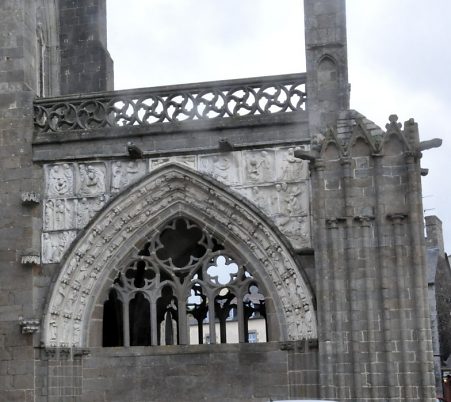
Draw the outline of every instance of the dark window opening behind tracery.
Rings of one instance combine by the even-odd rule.
[[[246,268],[231,257],[221,242],[196,224],[185,218],[178,218],[169,222],[145,245],[119,274],[111,288],[108,300],[104,302],[103,346],[138,346],[188,344],[249,342],[249,334],[252,333],[252,340],[257,339],[261,342],[268,340],[267,333],[265,299],[256,280]]]

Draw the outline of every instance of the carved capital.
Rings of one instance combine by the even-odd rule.
[[[90,355],[91,351],[87,348],[74,348],[73,351],[73,356],[76,357],[81,357]]]
[[[291,351],[295,349],[295,347],[294,342],[281,342],[280,345],[280,350],[287,351]]]
[[[33,334],[39,332],[40,328],[40,320],[36,319],[23,319],[21,316],[19,323],[21,329],[21,333],[24,334]]]
[[[404,213],[395,213],[387,215],[387,219],[391,221],[394,224],[402,224],[405,219],[407,219],[408,215]]]
[[[346,224],[346,218],[340,217],[334,217],[330,218],[327,218],[326,221],[326,227],[329,229],[337,229],[339,226],[344,224],[345,222]]]
[[[371,225],[371,220],[372,222],[375,218],[374,216],[364,215],[360,215],[362,216],[358,216],[354,217],[354,220],[362,226],[365,227],[370,227]]]
[[[313,170],[318,171],[324,171],[325,169],[325,161],[322,159],[319,158],[314,161],[314,162],[310,164],[310,168]]]
[[[347,166],[351,166],[352,162],[352,158],[348,156],[347,156],[340,158],[340,164],[345,167]]]
[[[41,263],[41,257],[39,252],[33,249],[28,249],[23,252],[23,253],[21,257],[21,264],[24,265],[30,266],[35,265],[40,265]]]
[[[41,195],[39,193],[33,192],[23,192],[21,195],[22,204],[32,206],[40,204],[41,199]]]
[[[422,158],[422,154],[421,151],[415,150],[411,151],[406,151],[404,154],[408,162],[411,161],[415,162],[416,161]]]

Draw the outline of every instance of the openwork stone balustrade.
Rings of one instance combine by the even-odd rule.
[[[255,115],[265,115],[300,111],[305,109],[306,94],[305,90],[306,74],[301,74],[285,75],[190,84],[139,89],[40,99],[35,100],[35,128],[37,133],[58,132],[73,130],[85,130],[110,127],[139,126],[146,126],[158,123],[174,123],[192,120],[207,120]]]

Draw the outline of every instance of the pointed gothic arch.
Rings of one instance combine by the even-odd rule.
[[[157,170],[110,202],[94,219],[67,252],[50,293],[43,320],[42,341],[45,346],[60,347],[89,347],[89,333],[96,304],[105,302],[105,292],[122,263],[150,236],[161,228],[164,223],[177,216],[183,216],[205,226],[210,232],[219,237],[250,266],[272,300],[273,318],[278,328],[278,340],[317,338],[316,320],[312,293],[300,269],[296,263],[291,248],[277,229],[272,225],[249,203],[241,197],[230,193],[226,187],[187,168],[177,165],[168,165]]]

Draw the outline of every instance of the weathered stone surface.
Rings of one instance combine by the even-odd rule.
[[[420,143],[415,121],[400,124],[393,114],[384,131],[356,111],[349,111],[344,0],[305,0],[307,74],[207,83],[201,88],[190,84],[135,92],[112,92],[112,63],[106,48],[105,0],[72,0],[46,1],[5,0],[0,10],[0,202],[0,399],[7,401],[180,401],[215,400],[237,402],[277,399],[324,398],[345,401],[434,401],[433,361],[427,287],[419,163],[421,152],[439,142]],[[216,235],[245,267],[242,281],[251,280],[244,272],[254,274],[267,291],[268,336],[273,342],[260,343],[101,347],[105,300],[123,265],[147,242],[155,242],[147,249],[157,254],[162,233],[176,216],[193,220],[207,232]],[[172,94],[181,94],[196,105],[177,104],[177,113],[168,110]],[[239,100],[242,114],[229,108],[242,91],[257,94],[253,101]],[[151,99],[158,91],[162,107],[154,110],[140,98]],[[112,99],[117,97],[135,106],[122,109]],[[228,289],[212,286],[211,298]],[[212,260],[221,252],[210,245]],[[68,93],[82,93],[76,96],[57,97]],[[123,307],[124,320],[131,310]],[[54,97],[34,100],[36,95]],[[165,325],[175,325],[165,316]],[[265,109],[271,102],[276,111]]]

